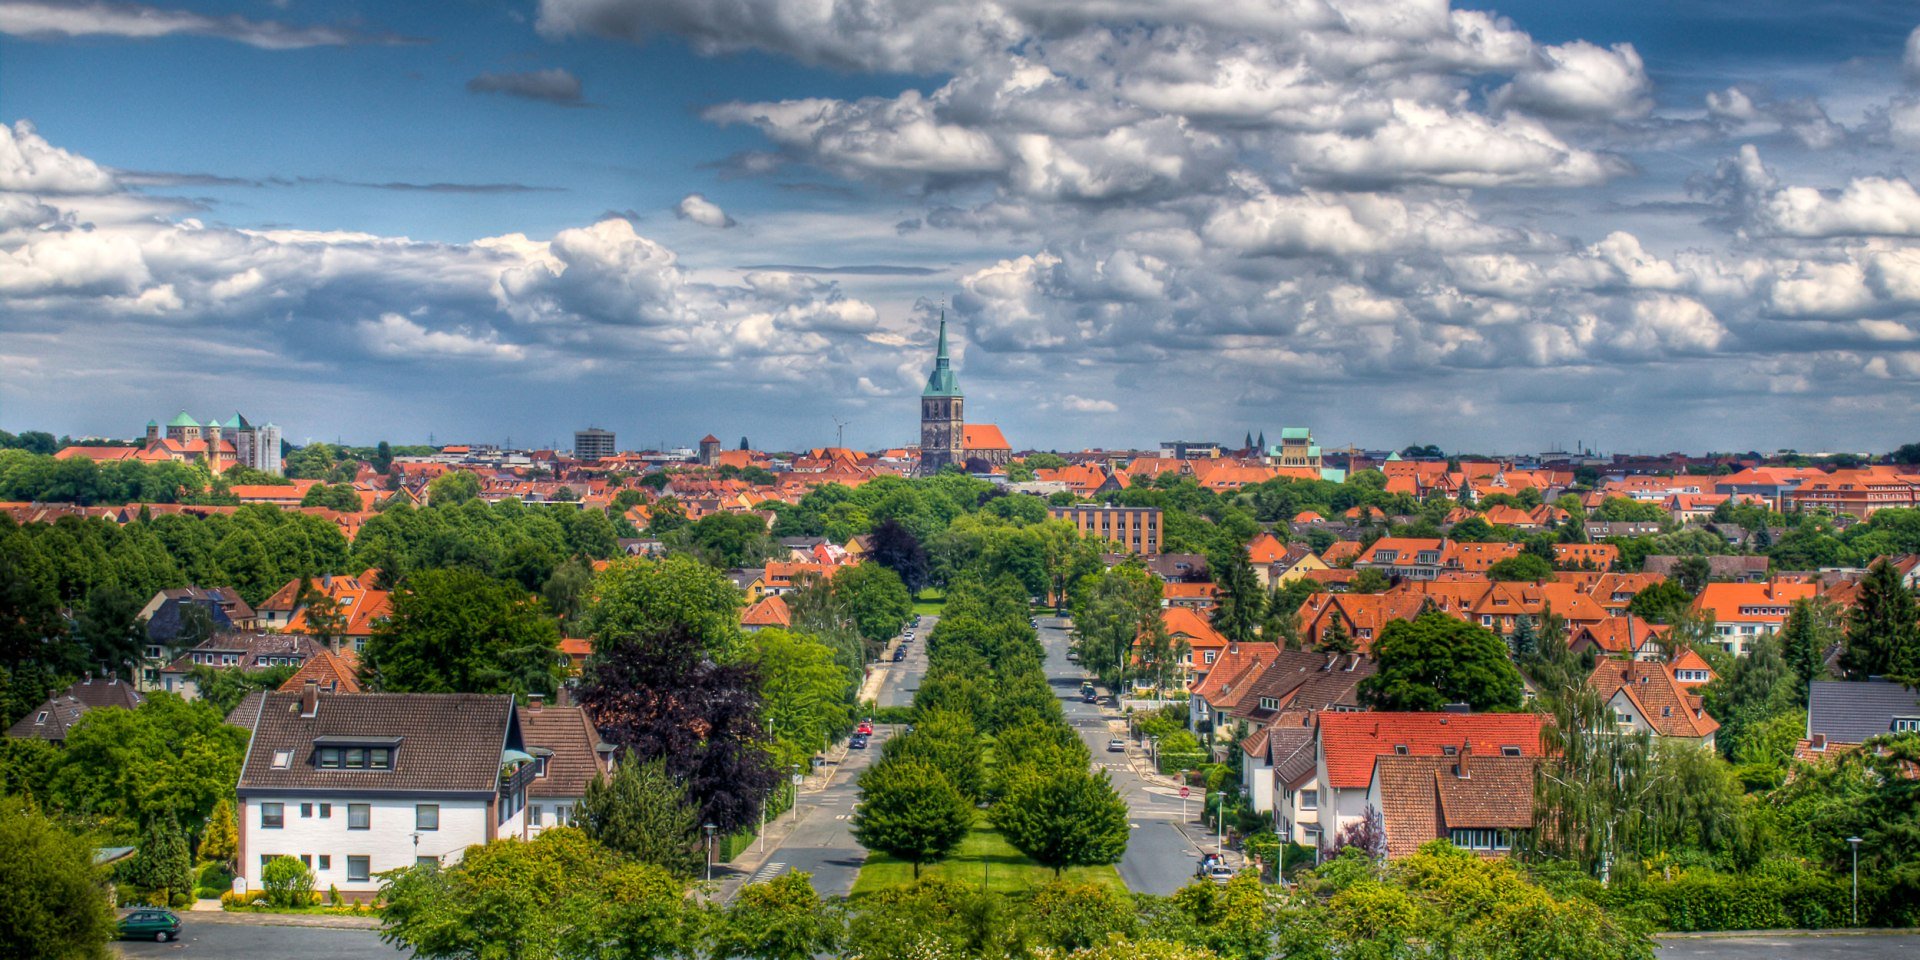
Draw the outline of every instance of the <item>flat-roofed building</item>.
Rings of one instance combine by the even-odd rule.
[[[1116,542],[1128,553],[1144,556],[1159,554],[1163,539],[1162,514],[1159,508],[1097,505],[1051,507],[1048,512],[1053,518],[1068,520],[1085,537]]]
[[[616,442],[614,432],[598,428],[589,428],[575,432],[573,452],[575,457],[581,460],[596,461],[613,457],[616,452]]]

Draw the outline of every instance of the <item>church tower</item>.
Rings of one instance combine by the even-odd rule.
[[[963,397],[952,368],[948,352],[945,319],[942,311],[935,364],[921,398],[920,473],[924,476],[931,476],[950,464],[965,467]]]

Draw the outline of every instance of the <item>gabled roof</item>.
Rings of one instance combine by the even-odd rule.
[[[362,689],[358,680],[360,659],[349,650],[338,653],[321,648],[278,688],[279,692],[298,693],[309,679],[317,683],[319,689],[326,692],[348,694],[359,693]]]
[[[1204,699],[1216,710],[1226,710],[1243,701],[1254,679],[1259,675],[1262,665],[1272,663],[1280,650],[1272,643],[1247,643],[1232,645],[1218,656],[1204,679],[1193,688],[1190,695]]]
[[[38,739],[63,743],[69,731],[90,710],[108,708],[133,709],[145,702],[145,698],[129,683],[113,678],[90,678],[77,682],[30,710],[7,731],[7,736],[19,739]]]
[[[1011,450],[1010,445],[997,425],[987,424],[965,423],[963,427],[963,448],[969,450]]]
[[[1367,786],[1377,756],[1396,754],[1401,746],[1409,756],[1443,756],[1443,748],[1470,744],[1476,757],[1500,757],[1506,748],[1516,748],[1522,757],[1542,756],[1541,731],[1550,718],[1539,714],[1475,714],[1366,711],[1321,713],[1318,718],[1318,739],[1332,788],[1359,788]]]
[[[1714,733],[1721,725],[1704,711],[1701,698],[1690,693],[1688,688],[1678,682],[1672,664],[1607,658],[1599,661],[1588,679],[1588,684],[1608,701],[1623,690],[1638,707],[1647,723],[1659,736],[1698,739]]]
[[[1208,621],[1195,611],[1184,607],[1172,607],[1161,610],[1162,620],[1169,634],[1176,637],[1186,637],[1191,648],[1197,649],[1226,647],[1229,643],[1228,639],[1217,631]]]
[[[583,797],[588,783],[608,769],[609,752],[600,750],[603,741],[582,707],[543,705],[538,708],[524,707],[517,710],[526,752],[546,758],[545,773],[534,780],[527,788],[528,797],[576,798]]]
[[[1234,716],[1259,723],[1277,723],[1281,716],[1357,705],[1356,689],[1359,683],[1377,671],[1377,661],[1360,654],[1338,654],[1321,651],[1283,649],[1263,663],[1245,685],[1247,689],[1231,711]]]
[[[1255,565],[1270,564],[1279,560],[1287,555],[1288,545],[1279,538],[1268,532],[1263,532],[1255,537],[1248,545],[1248,549],[1251,563]]]
[[[793,623],[790,609],[782,597],[777,595],[769,595],[745,610],[741,617],[741,626],[787,628]]]
[[[1873,736],[1891,733],[1893,718],[1920,718],[1920,694],[1893,681],[1869,680],[1865,681],[1816,681],[1811,684],[1807,727],[1809,736],[1824,736],[1829,743],[1858,744]]]
[[[1789,607],[1794,600],[1810,599],[1819,593],[1819,586],[1813,583],[1776,580],[1757,583],[1708,583],[1691,604],[1696,612],[1711,611],[1716,619],[1724,621],[1748,619],[1783,621],[1786,614],[1742,614],[1742,608],[1761,607],[1772,609]]]
[[[1378,756],[1370,779],[1378,791],[1389,858],[1409,856],[1424,842],[1449,835],[1451,829],[1525,829],[1533,827],[1535,759],[1469,754],[1462,756]]]
[[[504,750],[522,746],[512,696],[471,694],[317,694],[317,709],[312,717],[301,716],[302,693],[265,693],[253,718],[240,718],[253,736],[237,785],[240,795],[310,790],[354,792],[457,793],[486,798],[497,794]],[[395,746],[391,770],[323,769],[318,766],[316,741],[321,739]],[[274,758],[285,751],[289,765],[275,770]]]

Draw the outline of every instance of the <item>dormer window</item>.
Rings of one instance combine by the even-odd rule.
[[[1451,745],[1443,745],[1442,750],[1444,756],[1455,756],[1458,752],[1458,747]]]
[[[40,711],[37,715],[35,721],[35,725],[41,725],[45,723],[49,716],[49,711]]]
[[[346,742],[344,738],[318,738],[315,742],[315,765],[322,769],[363,770],[383,771],[392,769],[400,738],[374,738],[373,742],[362,739],[357,742]]]

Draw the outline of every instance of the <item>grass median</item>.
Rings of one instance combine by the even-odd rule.
[[[983,819],[978,822],[953,856],[944,861],[921,867],[921,876],[941,876],[956,882],[985,885],[991,891],[1002,893],[1022,893],[1052,881],[1054,872],[1020,853]],[[913,883],[913,864],[876,852],[870,852],[853,886],[851,896],[855,897]],[[1128,891],[1114,866],[1068,868],[1062,874],[1063,879],[1100,885],[1122,894]]]

